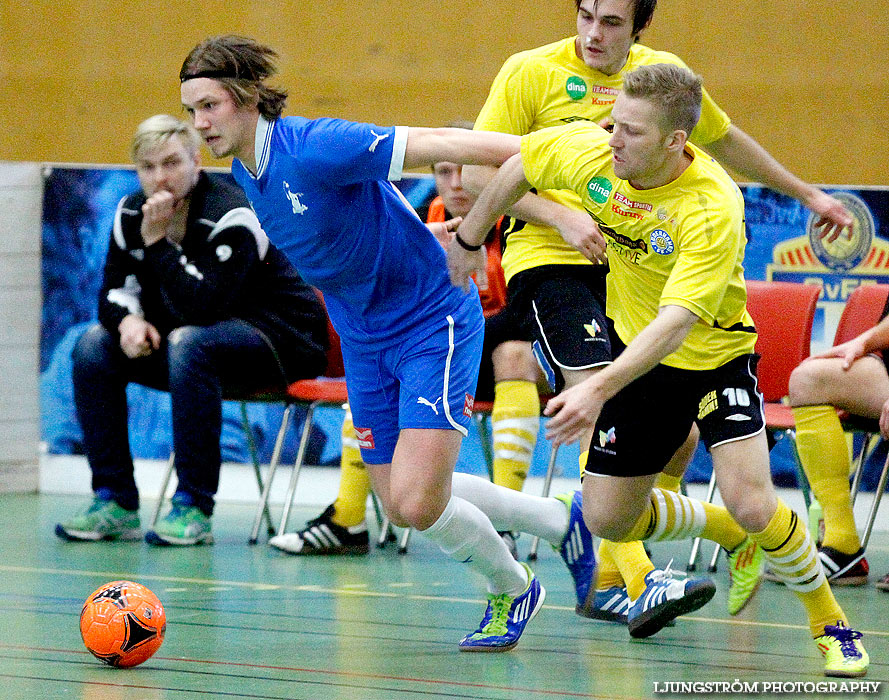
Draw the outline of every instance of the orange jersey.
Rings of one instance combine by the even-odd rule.
[[[488,288],[479,290],[482,305],[485,317],[493,315],[501,310],[506,304],[506,283],[501,261],[501,229],[503,218],[502,216],[492,230],[493,234],[486,242],[487,262],[486,270],[488,281]],[[446,221],[449,217],[445,209],[441,196],[434,199],[428,208],[427,223],[440,222]]]

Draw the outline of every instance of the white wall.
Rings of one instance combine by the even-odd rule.
[[[39,342],[41,307],[40,268],[41,232],[41,215],[43,184],[40,166],[36,164],[1,162],[0,167],[0,492],[36,491],[38,484],[38,457],[40,433],[39,390]]]

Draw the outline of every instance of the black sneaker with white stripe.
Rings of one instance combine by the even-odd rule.
[[[837,586],[861,586],[867,583],[869,575],[869,566],[863,548],[851,555],[840,552],[832,547],[823,546],[818,549],[819,557],[826,576],[832,587]]]
[[[705,578],[687,578],[683,580],[675,580],[669,564],[665,570],[654,570],[645,575],[646,587],[642,594],[630,604],[627,614],[629,634],[635,638],[643,638],[653,635],[675,618],[698,609],[707,603],[715,593],[715,585],[712,580]]]
[[[828,546],[822,546],[817,549],[824,573],[832,587],[845,586],[861,586],[866,585],[869,575],[869,564],[864,555],[864,550],[860,549],[853,554],[846,554]],[[767,569],[762,578],[782,585],[784,582],[773,570]]]
[[[335,513],[334,505],[330,504],[321,515],[307,522],[306,527],[301,531],[274,536],[269,541],[270,545],[284,552],[295,555],[363,555],[369,553],[369,538],[366,523],[346,528],[333,522],[332,518]]]

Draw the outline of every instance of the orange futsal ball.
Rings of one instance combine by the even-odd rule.
[[[80,618],[80,631],[85,646],[92,654],[105,663],[118,668],[132,667],[142,663],[152,656],[162,644],[166,629],[166,615],[162,604],[152,591],[142,585],[129,581],[115,581],[103,585],[92,593],[85,601]]]

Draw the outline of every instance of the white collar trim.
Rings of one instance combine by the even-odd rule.
[[[257,124],[255,139],[255,151],[256,173],[254,180],[261,178],[267,166],[270,159],[270,146],[274,125],[274,121],[268,121],[260,114]]]

